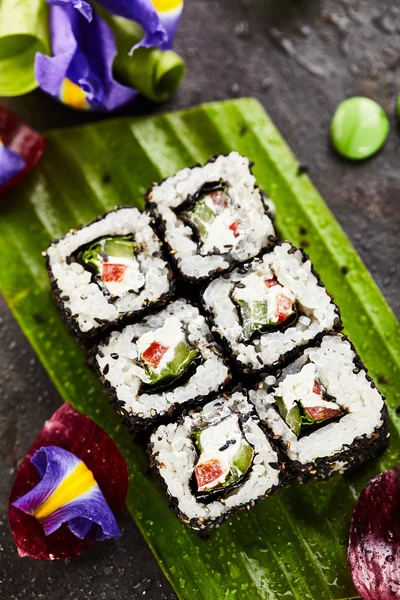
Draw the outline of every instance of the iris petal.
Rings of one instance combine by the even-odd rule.
[[[66,450],[53,446],[41,447],[31,459],[39,474],[42,478],[40,482],[26,494],[14,502],[13,506],[28,514],[35,516],[42,524],[46,537],[57,530],[63,523],[67,523],[73,534],[82,539],[86,538],[100,540],[119,536],[120,532],[114,517],[92,473],[80,459]]]
[[[12,151],[8,148],[2,144],[1,139],[0,140],[0,186],[2,186],[14,177],[19,173],[25,168],[26,164],[23,158],[18,154]]]
[[[78,109],[101,109],[112,110],[131,100],[137,95],[137,91],[118,83],[114,78],[112,68],[117,51],[114,36],[110,28],[96,12],[77,10],[77,3],[70,0],[47,0],[50,5],[50,24],[52,51],[54,56],[49,57],[37,52],[35,63],[35,74],[40,86],[43,90],[66,104]]]
[[[155,46],[161,49],[166,49],[170,48],[170,41],[168,35],[160,19],[154,4],[151,0],[99,0],[99,4],[112,14],[135,21],[140,24],[144,31],[144,37],[137,44],[133,46],[132,51],[141,46],[147,48]]]
[[[183,8],[183,0],[152,0],[157,12],[160,20],[167,33],[169,41],[169,47],[172,47],[172,42],[176,34]]]

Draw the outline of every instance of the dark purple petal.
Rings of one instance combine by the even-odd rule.
[[[63,523],[72,524],[72,532],[80,538],[85,537],[85,533],[92,539],[100,540],[119,536],[120,532],[114,517],[98,485],[93,478],[92,474],[83,462],[70,452],[54,446],[40,448],[31,459],[41,477],[41,481],[26,494],[11,504],[18,509],[39,519],[43,527],[46,536],[50,535],[60,528]],[[88,476],[87,480],[70,494],[70,498],[62,503],[53,501],[61,485],[67,493],[78,481],[82,481],[82,476]],[[46,516],[40,517],[40,511],[47,501],[56,505],[52,509],[47,511]]]
[[[108,25],[93,11],[90,22],[86,15],[76,9],[72,1],[50,0],[50,23],[52,51],[54,56],[50,57],[37,53],[35,61],[35,75],[41,88],[64,103],[78,109],[95,109],[112,110],[131,100],[137,95],[137,91],[118,83],[113,76],[112,66],[117,52],[114,36]]]
[[[350,532],[348,552],[348,560],[354,585],[363,600],[394,600],[400,598],[400,464],[372,479],[361,494],[353,514]]]
[[[172,47],[172,43],[175,37],[179,23],[183,8],[183,0],[179,4],[178,2],[176,7],[172,9],[163,11],[158,11],[159,18],[161,23],[165,29],[168,36],[169,48]]]
[[[47,0],[48,4],[63,6],[70,5],[72,6],[85,17],[88,21],[92,20],[93,11],[91,5],[87,1],[83,0]]]
[[[140,42],[133,47],[133,50],[141,46],[146,47],[157,47],[161,49],[166,49],[170,47],[170,41],[167,33],[151,0],[99,0],[99,4],[111,13],[135,21],[140,24],[144,31],[144,36]]]
[[[0,104],[0,195],[19,181],[36,165],[44,150],[46,145],[45,139],[40,134],[29,127],[19,119],[16,115]]]
[[[66,504],[56,511],[43,521],[43,526],[46,535],[50,535],[60,527],[62,523],[67,523],[72,533],[81,539],[88,537],[88,539],[102,540],[120,536],[121,534],[115,519],[100,489],[96,486],[73,502]]]
[[[0,187],[4,185],[14,177],[21,172],[22,172],[26,165],[25,161],[20,155],[12,151],[3,145],[0,137]]]
[[[65,477],[71,474],[81,461],[71,453],[63,449],[52,446],[42,448],[36,452],[31,459],[39,474],[42,478],[40,482],[26,494],[14,502],[12,505],[29,514],[33,514],[35,509],[46,500],[49,498]]]
[[[13,503],[34,488],[41,480],[40,472],[44,474],[45,462],[42,457],[38,459],[35,467],[31,459],[40,448],[54,445],[69,451],[82,461],[92,473],[114,515],[120,512],[125,502],[129,480],[126,462],[115,444],[105,431],[89,418],[76,411],[70,404],[64,403],[46,423],[18,469],[10,495],[8,516],[11,532],[20,556],[28,556],[41,560],[51,560],[77,556],[86,548],[90,546],[101,533],[99,526],[82,517],[72,518],[68,526],[64,524],[52,534],[46,536],[41,523],[34,517],[14,507]],[[86,532],[90,537],[80,539]]]

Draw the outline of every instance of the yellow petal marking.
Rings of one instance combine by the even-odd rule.
[[[167,12],[171,10],[173,10],[183,5],[183,0],[152,0],[153,4],[157,11],[158,12]]]
[[[87,103],[85,92],[76,84],[66,77],[63,81],[60,91],[60,100],[65,104],[79,110],[87,110],[89,107],[88,101]]]
[[[42,503],[34,512],[33,514],[37,519],[42,520],[64,505],[80,496],[86,492],[96,484],[95,480],[92,473],[83,462],[80,462],[71,474],[65,478],[49,498]]]

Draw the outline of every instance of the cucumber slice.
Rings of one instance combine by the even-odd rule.
[[[246,473],[249,469],[251,465],[253,459],[254,453],[254,449],[248,444],[243,444],[241,448],[235,457],[233,461],[233,466],[239,470],[242,475]]]
[[[295,434],[297,436],[299,436],[301,430],[302,424],[302,420],[299,407],[296,403],[289,411],[288,411],[283,401],[283,397],[275,396],[275,401],[277,405],[280,414],[282,418]]]
[[[212,210],[203,200],[198,200],[193,209],[184,213],[192,222],[197,229],[201,238],[206,238],[208,230],[207,225],[211,224],[216,218],[216,214]]]
[[[133,255],[135,246],[134,242],[131,237],[127,236],[126,237],[104,238],[89,246],[84,252],[82,256],[82,261],[86,264],[90,264],[94,266],[99,273],[103,262],[102,253],[116,257],[123,258],[129,258],[133,259]]]
[[[248,337],[255,331],[264,327],[270,324],[267,317],[268,313],[267,302],[263,301],[254,301],[250,303],[242,300],[238,300],[240,315],[242,322],[243,331],[245,336]]]
[[[105,239],[104,244],[104,249],[106,253],[111,256],[117,257],[128,258],[133,258],[133,256],[135,245],[132,239],[128,237],[116,237],[114,238]]]
[[[173,358],[160,373],[157,373],[146,364],[144,364],[145,369],[151,380],[151,384],[155,385],[163,383],[164,385],[167,381],[171,381],[181,376],[185,370],[199,355],[199,351],[197,348],[193,348],[189,346],[183,341],[176,346],[174,356]]]

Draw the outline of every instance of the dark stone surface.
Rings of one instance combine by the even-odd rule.
[[[399,284],[396,269],[400,258],[398,197],[400,186],[400,135],[394,119],[394,103],[399,90],[400,59],[400,7],[397,0],[381,0],[377,3],[353,0],[187,0],[176,47],[187,61],[188,75],[175,98],[159,109],[144,101],[138,102],[118,112],[124,114],[185,107],[202,102],[244,95],[259,98],[302,163],[307,165],[310,175],[360,254],[395,312],[400,313]],[[63,563],[40,564],[28,559],[19,559],[9,533],[6,519],[8,494],[16,467],[46,419],[60,405],[58,395],[2,300],[0,306],[1,415],[0,422],[0,597],[8,599],[94,599],[121,600],[144,597],[150,600],[168,600],[175,597],[128,514],[122,516],[123,537],[121,541],[98,544],[79,558]],[[379,101],[389,114],[392,129],[385,148],[368,162],[352,164],[337,157],[329,147],[328,136],[329,123],[335,106],[350,95],[368,95]],[[6,104],[37,128],[60,127],[102,118],[96,115],[73,113],[37,91],[24,97],[5,100]]]

